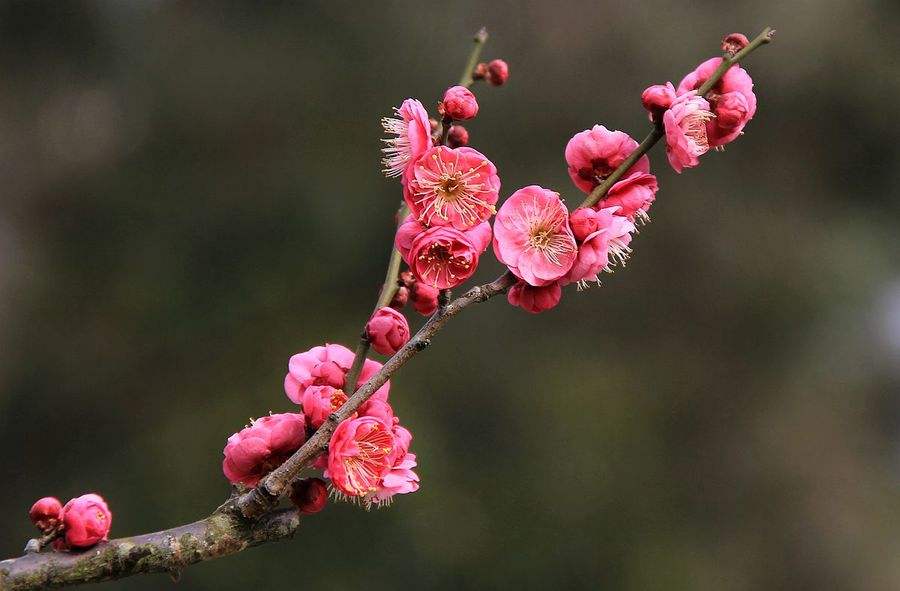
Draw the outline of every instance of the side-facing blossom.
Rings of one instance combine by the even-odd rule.
[[[379,353],[386,355],[392,355],[409,341],[410,335],[408,322],[403,314],[390,307],[383,307],[375,312],[367,323],[366,328],[366,333],[372,347]]]
[[[317,428],[323,424],[329,415],[342,407],[348,398],[344,391],[327,385],[313,385],[306,388],[303,392],[301,400],[302,409],[307,421],[311,427]]]
[[[427,226],[451,226],[460,230],[466,230],[488,220],[494,213],[500,187],[500,180],[495,166],[481,153],[469,147],[451,148],[444,146],[436,146],[425,152],[409,170],[404,179],[404,198],[414,218]]]
[[[454,287],[469,278],[476,270],[480,254],[485,250],[491,239],[491,227],[486,221],[468,230],[461,231],[451,227],[442,226],[426,227],[411,216],[399,227],[395,240],[395,245],[419,284],[425,284],[440,290]],[[417,310],[415,289],[412,293]]]
[[[577,133],[569,141],[565,150],[565,157],[568,167],[568,173],[574,184],[585,193],[590,193],[598,184],[604,180],[638,147],[638,143],[626,133],[619,131],[611,131],[600,125],[596,125],[591,129]],[[625,174],[630,175],[636,172],[650,172],[649,159],[644,154]]]
[[[511,287],[507,294],[507,299],[510,304],[521,308],[529,313],[536,314],[550,309],[556,306],[561,299],[562,292],[560,282],[556,281],[547,285],[538,287],[529,285],[523,281],[520,281]]]
[[[337,389],[343,389],[345,376],[353,362],[354,352],[339,344],[325,344],[294,355],[290,358],[284,384],[286,394],[290,400],[301,405],[304,392],[309,386],[327,385]],[[382,368],[382,364],[366,358],[357,383],[363,384]],[[389,381],[376,391],[375,396],[387,400],[391,383]]]
[[[375,490],[364,498],[366,505],[373,505],[382,506],[390,503],[395,494],[406,494],[417,491],[419,487],[419,476],[412,470],[417,466],[416,455],[409,451],[412,438],[411,432],[398,424],[392,426],[392,432],[394,444],[392,451],[387,458],[389,467],[382,477]]]
[[[395,117],[386,117],[382,119],[382,125],[386,133],[393,136],[382,140],[386,145],[382,150],[384,154],[383,162],[385,175],[389,177],[395,177],[403,175],[412,164],[427,150],[431,147],[433,142],[428,114],[421,102],[414,99],[406,99],[395,111]]]
[[[306,436],[306,425],[304,415],[295,413],[282,413],[263,417],[254,421],[251,425],[229,437],[224,449],[223,472],[228,480],[234,484],[242,484],[248,487],[255,486],[261,478],[280,465],[304,443]]]
[[[710,147],[717,147],[729,143],[738,137],[746,125],[754,117],[757,106],[757,100],[753,90],[753,82],[746,70],[736,64],[729,68],[722,77],[705,96],[709,104],[708,108],[716,117],[706,122],[708,140]],[[722,57],[716,57],[705,61],[684,77],[678,86],[677,93],[681,95],[699,89],[713,74],[722,62]]]
[[[644,90],[642,94],[642,103],[644,107],[649,113],[651,121],[655,120],[655,116],[659,113],[669,108],[676,98],[676,92],[672,82],[668,82],[664,85],[653,85]]]
[[[66,503],[61,512],[61,517],[64,527],[65,535],[64,540],[68,546],[78,548],[86,548],[108,539],[112,521],[112,514],[103,498],[99,495],[91,493],[83,495],[73,499]]]
[[[649,220],[648,212],[658,190],[658,184],[655,175],[648,173],[636,172],[613,184],[604,199],[598,202],[596,209],[601,209],[611,207],[618,207],[617,215],[625,217],[633,222],[637,220],[644,222]]]
[[[699,157],[707,152],[710,148],[707,133],[707,123],[715,116],[709,109],[709,103],[692,91],[678,97],[670,109],[665,112],[663,117],[668,161],[674,170],[680,174],[684,168],[696,167],[699,163]]]
[[[332,436],[329,445],[326,477],[330,478],[335,489],[345,495],[352,497],[360,497],[376,492],[383,476],[391,469],[390,456],[394,447],[394,438],[390,427],[374,417],[360,417],[355,419],[348,419],[339,424]]]
[[[631,232],[636,228],[627,218],[617,215],[617,206],[604,209],[580,208],[571,214],[571,223],[578,245],[577,257],[569,272],[560,281],[561,285],[590,281],[598,281],[598,274],[615,262],[624,263],[630,251]]]
[[[564,276],[572,266],[577,253],[576,243],[569,226],[567,209],[557,193],[535,185],[531,185],[518,190],[504,202],[497,214],[494,226],[494,252],[499,261],[506,265],[517,277],[534,286],[547,285]]]

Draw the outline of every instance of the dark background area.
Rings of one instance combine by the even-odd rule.
[[[219,466],[225,438],[253,416],[293,409],[281,387],[289,355],[328,340],[351,345],[374,301],[388,252],[399,185],[379,174],[380,118],[410,95],[431,107],[459,76],[474,30],[485,24],[492,34],[483,56],[508,60],[512,80],[503,88],[477,87],[482,114],[468,126],[473,144],[499,166],[504,196],[533,182],[581,199],[566,174],[562,150],[571,135],[598,122],[642,138],[648,127],[638,96],[649,83],[673,81],[716,52],[722,34],[775,26],[778,40],[747,60],[761,106],[744,137],[680,176],[671,171],[659,146],[650,156],[662,189],[628,266],[588,292],[567,291],[559,308],[534,318],[498,299],[466,311],[393,380],[392,403],[415,437],[423,488],[378,512],[338,504],[304,522],[296,539],[187,569],[178,588],[218,590],[257,588],[473,589],[518,588],[708,590],[781,589],[898,589],[900,583],[900,273],[898,182],[900,13],[895,2],[666,2],[317,3],[5,2],[0,10],[0,555],[17,555],[32,532],[25,513],[36,497],[101,491],[113,506],[115,537],[159,529],[202,517],[229,492]],[[170,588],[168,578],[157,576],[104,584],[110,591]],[[501,267],[487,255],[477,277],[492,279]]]

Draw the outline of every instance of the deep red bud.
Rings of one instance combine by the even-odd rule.
[[[505,84],[509,77],[509,70],[508,65],[503,59],[495,59],[488,64],[488,70],[487,79],[491,85],[498,86]]]
[[[393,308],[397,310],[401,310],[407,304],[409,297],[409,289],[402,285],[399,286],[392,299],[389,305]]]
[[[599,229],[599,223],[597,219],[597,214],[594,210],[587,208],[578,208],[570,216],[570,226],[575,237],[579,243],[585,240],[591,234],[595,232]]]
[[[411,289],[416,282],[415,278],[411,271],[407,270],[399,273],[398,278],[399,283],[408,288]]]
[[[413,306],[417,312],[425,316],[431,316],[437,310],[439,290],[436,288],[420,282],[416,282],[411,289],[410,293],[410,297],[413,302]]]
[[[457,120],[467,120],[473,118],[477,115],[479,108],[477,101],[473,93],[468,89],[462,86],[454,86],[446,90],[442,101],[438,104],[438,111],[446,118]]]
[[[744,35],[740,33],[731,33],[723,38],[722,45],[722,50],[727,53],[734,55],[749,44],[748,38]]]
[[[44,533],[48,533],[55,529],[61,520],[62,503],[56,497],[44,497],[34,503],[29,512],[29,516],[33,524]]]
[[[473,72],[472,75],[473,80],[478,80],[485,79],[488,75],[488,65],[482,62],[478,63]]]
[[[469,141],[469,135],[467,130],[461,125],[452,125],[448,133],[447,143],[450,148],[456,148],[466,146]]]
[[[311,515],[320,512],[326,505],[328,501],[328,492],[325,482],[319,478],[311,478],[294,482],[292,486],[292,491],[290,497],[291,501],[296,505],[302,514],[307,515]]]

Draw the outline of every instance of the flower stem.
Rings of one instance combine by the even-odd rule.
[[[611,187],[623,177],[627,171],[663,137],[664,133],[662,122],[658,120],[654,125],[654,129],[648,134],[635,150],[615,171],[595,188],[591,192],[580,205],[580,207],[591,207],[595,205],[607,194]],[[759,47],[771,41],[775,32],[771,27],[766,27],[744,48],[733,56],[729,54],[724,55],[722,62],[712,75],[697,91],[698,96],[702,96],[715,86],[731,66],[739,62]]]
[[[473,73],[478,63],[482,49],[489,36],[486,28],[482,27],[473,37],[474,44],[458,85],[468,88],[474,82]]]

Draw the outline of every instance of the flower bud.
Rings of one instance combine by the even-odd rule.
[[[664,85],[653,85],[644,90],[641,97],[643,106],[651,115],[651,121],[653,114],[669,109],[676,97],[675,89],[671,82],[668,82]]]
[[[325,482],[319,478],[311,478],[295,481],[292,485],[292,491],[290,495],[290,499],[298,508],[303,515],[311,515],[319,512],[325,507],[328,501],[328,492]]]
[[[454,148],[462,147],[467,145],[469,141],[469,135],[467,130],[461,125],[452,125],[448,133],[447,143],[449,147]]]
[[[576,239],[579,243],[583,241],[590,235],[600,229],[600,225],[596,211],[589,208],[578,208],[570,215],[569,224]]]
[[[415,282],[410,291],[410,297],[417,312],[425,316],[430,316],[437,310],[439,290],[436,288],[420,282]]]
[[[416,281],[414,276],[411,271],[407,270],[399,273],[398,278],[398,282],[411,290]]]
[[[731,33],[723,38],[721,47],[724,52],[732,55],[732,56],[748,45],[749,41],[747,37],[740,33]]]
[[[445,93],[443,99],[438,106],[438,111],[446,118],[457,120],[467,120],[473,118],[477,115],[479,107],[476,99],[473,93],[463,86],[455,86],[448,89]]]
[[[44,533],[48,533],[54,530],[61,522],[61,518],[62,504],[56,497],[44,497],[34,503],[29,512],[29,516],[33,524]]]
[[[561,298],[561,288],[559,282],[554,282],[545,286],[535,287],[521,281],[511,287],[507,295],[508,302],[512,305],[519,307],[530,313],[535,314],[548,310],[556,306],[559,302]]]
[[[494,86],[499,86],[505,84],[509,77],[509,72],[508,65],[503,59],[495,59],[490,62],[487,67],[487,78],[489,83]]]
[[[729,130],[734,129],[746,122],[748,118],[749,106],[744,94],[739,92],[729,92],[724,94],[719,95],[715,105],[714,112],[716,116],[716,123],[718,127],[724,130]]]
[[[482,62],[477,64],[472,74],[473,80],[481,80],[487,78],[488,74],[488,64]]]
[[[409,296],[409,289],[401,284],[397,289],[390,303],[390,307],[395,309],[400,310],[407,304]]]
[[[403,314],[390,307],[383,307],[376,311],[366,325],[367,336],[373,348],[379,353],[386,355],[392,355],[410,340],[409,324]]]
[[[61,514],[65,529],[65,541],[68,546],[79,548],[86,548],[108,539],[112,519],[112,515],[104,499],[96,494],[86,494],[69,501],[63,508]]]

